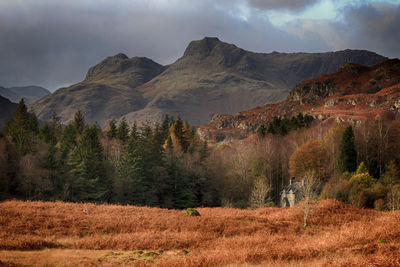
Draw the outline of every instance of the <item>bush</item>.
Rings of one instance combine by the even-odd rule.
[[[200,214],[196,209],[192,208],[188,208],[185,213],[187,216],[200,216]]]

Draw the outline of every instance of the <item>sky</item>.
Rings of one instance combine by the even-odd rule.
[[[400,0],[0,0],[0,86],[10,87],[15,86],[38,85],[53,91],[61,87],[68,86],[83,80],[89,67],[93,66],[106,57],[122,52],[129,56],[145,56],[161,64],[170,64],[183,55],[186,46],[193,40],[199,40],[206,36],[217,37],[222,41],[234,44],[243,49],[258,52],[323,52],[347,49],[366,49],[391,58],[400,57]]]

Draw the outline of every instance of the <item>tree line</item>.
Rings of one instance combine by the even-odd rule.
[[[13,115],[6,123],[0,141],[1,158],[0,167],[2,171],[1,184],[1,199],[16,198],[31,200],[58,200],[78,202],[116,203],[155,206],[170,208],[181,208],[199,206],[216,206],[220,204],[218,194],[211,178],[207,173],[205,162],[208,152],[207,144],[198,140],[193,128],[179,118],[175,119],[166,116],[163,122],[152,127],[148,124],[139,127],[135,124],[130,128],[124,119],[117,126],[114,120],[110,121],[108,130],[102,132],[98,126],[86,124],[83,114],[79,110],[75,115],[73,120],[66,126],[61,125],[59,118],[55,113],[50,122],[45,122],[40,128],[35,115],[29,114],[23,100],[18,105]]]
[[[114,203],[153,206],[168,208],[184,208],[202,206],[260,207],[279,204],[282,188],[287,185],[292,176],[300,181],[314,174],[320,186],[317,190],[318,198],[334,198],[357,206],[387,210],[400,209],[400,119],[388,116],[384,118],[379,117],[355,127],[340,123],[323,124],[314,122],[311,116],[300,114],[291,118],[274,118],[269,125],[258,131],[257,138],[211,148],[197,136],[194,128],[179,118],[165,117],[161,124],[128,125],[125,120],[118,121],[111,120],[106,130],[102,131],[97,125],[88,125],[79,110],[67,125],[62,125],[56,113],[49,122],[39,123],[35,115],[28,112],[22,100],[0,134],[0,199],[17,198],[27,200],[57,200],[79,202]]]

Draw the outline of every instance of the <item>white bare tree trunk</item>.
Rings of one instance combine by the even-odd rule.
[[[316,190],[318,187],[320,182],[316,175],[314,171],[312,172],[306,172],[302,179],[301,183],[299,184],[298,188],[304,201],[304,222],[303,227],[305,228],[309,226],[308,224],[308,220],[311,208],[312,200],[315,196],[316,194]]]

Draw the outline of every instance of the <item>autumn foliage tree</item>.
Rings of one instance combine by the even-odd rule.
[[[289,160],[289,172],[291,176],[298,177],[303,177],[307,172],[313,171],[319,179],[324,179],[326,176],[326,151],[322,144],[319,140],[310,140],[304,144],[299,147],[291,156]]]

